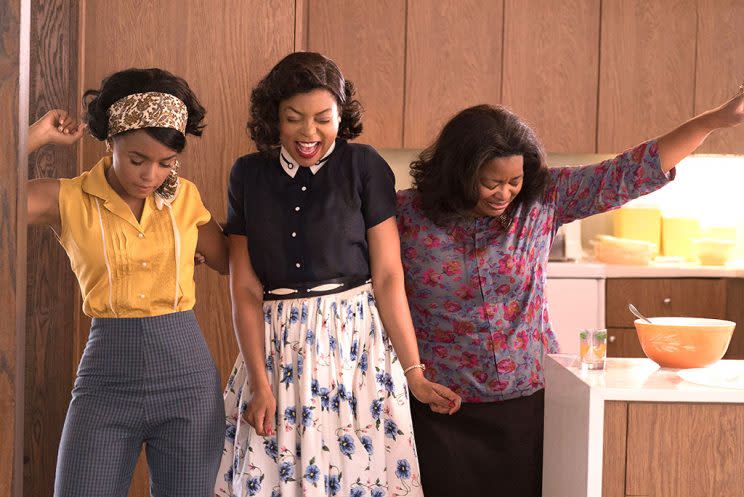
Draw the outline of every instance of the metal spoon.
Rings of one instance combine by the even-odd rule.
[[[634,305],[629,303],[628,308],[632,314],[633,314],[640,319],[644,320],[648,323],[652,324],[651,320],[646,317],[642,314],[637,309]]]

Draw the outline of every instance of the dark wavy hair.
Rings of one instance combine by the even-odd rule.
[[[522,189],[508,210],[512,211],[521,203],[530,205],[544,192],[547,176],[547,166],[542,145],[531,128],[513,113],[501,106],[479,105],[462,110],[447,123],[434,143],[421,152],[410,168],[415,188],[419,195],[424,213],[437,225],[444,226],[463,216],[469,215],[479,200],[480,171],[484,164],[495,158],[519,155],[524,158],[524,175]]]
[[[355,138],[361,134],[363,127],[361,122],[363,109],[359,101],[355,99],[355,89],[353,83],[345,79],[336,63],[321,54],[313,52],[296,52],[288,55],[276,64],[252,91],[250,101],[250,118],[247,124],[247,129],[259,151],[272,155],[276,155],[280,146],[279,119],[279,106],[281,102],[298,94],[309,92],[316,89],[324,89],[330,92],[336,99],[341,115],[338,137],[349,140]]]
[[[183,101],[187,108],[188,116],[185,133],[201,137],[204,126],[203,122],[206,111],[185,80],[159,68],[138,69],[133,68],[114,73],[104,78],[99,89],[88,89],[83,96],[83,105],[90,134],[98,140],[106,140],[108,135],[108,110],[113,103],[131,94],[150,92],[158,92],[171,94]],[[143,129],[152,137],[167,147],[180,153],[185,147],[186,141],[185,135],[176,129],[168,128],[151,127]]]

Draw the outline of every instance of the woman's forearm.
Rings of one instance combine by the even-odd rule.
[[[252,391],[264,387],[269,388],[269,382],[265,367],[265,336],[262,301],[257,299],[247,291],[233,290],[233,323],[235,328],[238,345],[249,374],[249,384]]]
[[[412,365],[421,363],[417,342],[404,287],[404,277],[402,271],[398,273],[393,273],[374,278],[372,282],[377,305],[383,325],[392,343],[399,360],[404,369]]]

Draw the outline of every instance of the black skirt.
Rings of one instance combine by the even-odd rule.
[[[531,396],[497,402],[483,403],[463,403],[461,409],[452,416],[433,413],[428,406],[411,398],[412,417],[423,488],[425,497],[480,496],[541,497],[542,477],[544,390],[540,390]]]

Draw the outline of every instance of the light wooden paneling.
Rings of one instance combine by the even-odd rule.
[[[633,303],[645,316],[685,316],[724,319],[726,314],[726,283],[724,279],[684,278],[612,278],[606,280],[606,326],[632,328],[635,318],[628,309],[628,304]]]
[[[448,119],[464,108],[481,103],[498,104],[501,98],[503,9],[503,3],[499,1],[485,2],[474,0],[408,0],[407,21],[406,70],[406,84],[404,122],[404,147],[424,147],[432,142]]]
[[[602,477],[602,497],[625,497],[626,455],[626,445],[628,402],[608,401],[604,403],[604,431]]]
[[[697,60],[695,94],[695,113],[697,114],[719,105],[733,96],[738,89],[738,85],[744,81],[744,37],[741,30],[744,25],[744,0],[698,0],[698,17]],[[718,153],[744,153],[744,127],[740,126],[736,129],[716,131],[697,152]]]
[[[279,59],[294,49],[296,31],[295,0],[233,0],[216,3],[210,0],[156,2],[129,0],[114,3],[104,0],[87,0],[84,6],[82,61],[82,88],[98,87],[103,76],[128,67],[160,67],[171,71],[187,80],[207,110],[207,127],[202,138],[191,138],[184,153],[182,175],[196,183],[207,207],[218,221],[225,221],[227,181],[229,170],[237,157],[255,149],[245,130],[251,89]],[[196,313],[224,383],[238,354],[231,323],[231,313],[226,279],[201,266],[196,270],[197,298]],[[89,138],[83,148],[82,167],[88,170],[105,150]],[[149,495],[141,461],[140,461],[130,496]],[[87,333],[87,329],[80,329],[80,335]]]
[[[72,387],[72,372],[76,363],[74,349],[76,330],[76,318],[80,304],[77,282],[69,267],[69,260],[49,228],[34,227],[28,230],[28,283],[26,317],[27,322],[24,439],[24,494],[40,497],[53,495],[57,452]],[[77,90],[78,16],[78,3],[71,0],[51,0],[32,3],[31,36],[30,120],[34,121],[53,108],[68,109],[74,116],[79,114]],[[49,177],[72,177],[77,175],[77,147],[46,146],[29,156],[28,178]]]
[[[744,472],[741,465],[744,460],[744,404],[711,404],[631,403],[628,412],[627,459],[626,494],[634,496],[651,496],[698,497],[702,496],[739,497],[744,487]]]
[[[599,57],[600,0],[574,0],[558,2],[547,0],[506,0],[504,14],[504,34],[503,103],[531,124],[549,152],[591,152],[595,151]]]
[[[696,15],[696,0],[659,0],[652,2],[641,0],[604,0],[602,4],[598,128],[598,153],[620,152],[644,140],[655,137],[672,129],[693,116],[694,102]]]
[[[336,61],[346,78],[354,82],[357,89],[358,97],[365,109],[364,122],[364,131],[358,141],[371,144],[376,147],[401,148],[403,138],[402,121],[404,90],[405,28],[406,0],[379,0],[371,2],[363,0],[308,0],[307,17],[307,50],[323,53]]]
[[[726,319],[738,323],[734,331],[728,348],[724,358],[729,359],[744,360],[744,305],[744,279],[736,278],[726,279]]]
[[[30,2],[26,0],[0,0],[0,122],[4,123],[0,139],[0,212],[0,307],[3,313],[0,327],[0,497],[21,497],[23,493],[23,422],[24,364],[23,349],[25,336],[26,246],[26,216],[25,207],[26,153],[20,149],[25,145],[25,136],[28,123],[28,48]]]

